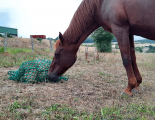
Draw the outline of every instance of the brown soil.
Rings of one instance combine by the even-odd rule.
[[[10,53],[6,52],[0,54],[1,55],[6,56],[10,56]]]

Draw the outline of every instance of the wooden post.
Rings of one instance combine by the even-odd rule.
[[[85,49],[85,58],[87,61],[88,55],[88,45]]]
[[[95,51],[96,53],[97,49],[95,46]]]
[[[99,60],[99,53],[97,49],[97,53],[96,60]]]
[[[7,33],[5,33],[5,43],[4,41],[5,53],[7,50]]]
[[[50,45],[51,53],[53,51],[52,40],[48,40],[50,41]]]
[[[32,51],[33,53],[33,39],[31,35],[31,39]]]
[[[96,46],[95,47],[95,52],[96,54],[95,59],[98,60],[99,60],[99,52]]]

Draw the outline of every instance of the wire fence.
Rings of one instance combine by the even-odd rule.
[[[32,49],[33,52],[35,49],[48,49],[52,51],[53,51],[53,47],[54,41],[45,39],[43,39],[40,41],[36,39],[32,38],[19,38],[21,37],[17,38],[19,37],[8,38],[4,37],[5,38],[1,37],[0,38],[0,47],[4,47],[3,46],[5,47],[5,52],[7,52],[7,47],[22,48],[28,48]]]

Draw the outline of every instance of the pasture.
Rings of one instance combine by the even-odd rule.
[[[61,82],[55,83],[46,82],[41,83],[29,84],[18,83],[14,81],[8,79],[7,71],[12,70],[17,70],[22,63],[22,62],[39,59],[45,59],[52,60],[54,52],[50,52],[49,48],[45,49],[36,48],[33,53],[29,47],[25,50],[13,53],[9,52],[5,53],[0,53],[0,119],[14,119],[37,120],[45,120],[43,119],[52,120],[60,119],[68,120],[72,119],[77,120],[98,120],[102,119],[113,120],[122,119],[141,120],[151,120],[155,119],[155,73],[154,75],[155,67],[155,55],[151,53],[136,53],[137,59],[137,63],[141,74],[143,78],[143,82],[140,86],[140,92],[135,94],[131,97],[125,95],[121,95],[121,92],[126,88],[127,84],[127,77],[125,69],[123,66],[120,53],[99,53],[100,59],[98,60],[94,59],[95,54],[93,51],[89,51],[88,58],[89,59],[85,60],[85,52],[81,50],[78,54],[77,62],[63,75],[69,78],[67,82],[62,80]],[[12,52],[18,48],[10,48]]]

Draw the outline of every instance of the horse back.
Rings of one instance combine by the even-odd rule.
[[[155,41],[155,0],[129,0],[131,1],[127,0],[123,0],[125,1],[124,4],[124,8],[128,17],[128,19],[130,27],[130,33],[135,35],[139,35],[145,37],[149,39],[154,39]]]
[[[112,32],[111,27],[112,23],[121,27],[126,27],[127,25],[130,29],[130,34],[137,35],[150,39],[154,39],[155,41],[155,4],[155,0],[103,0],[103,2],[101,8],[101,13],[102,25],[105,30]]]

